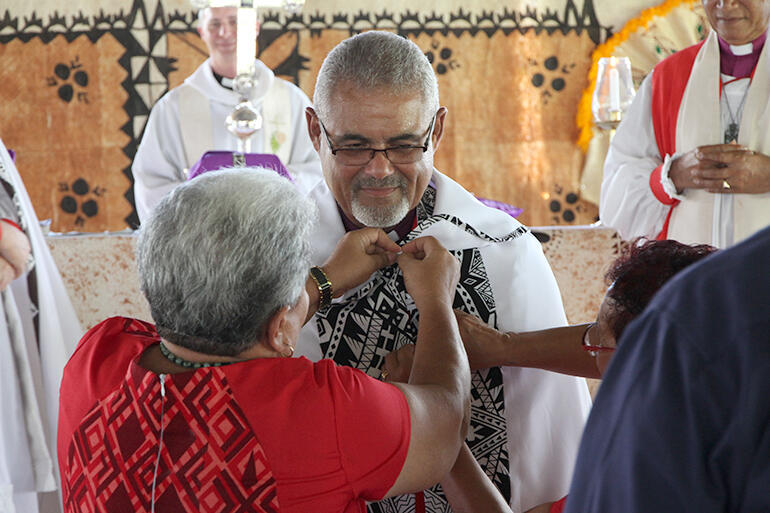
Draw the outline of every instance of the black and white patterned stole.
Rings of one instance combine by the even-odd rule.
[[[397,265],[392,265],[375,273],[370,280],[353,295],[333,304],[325,312],[315,314],[323,358],[332,358],[336,363],[360,369],[373,377],[378,377],[385,355],[407,344],[416,342],[419,318],[414,302],[405,289],[403,277]],[[472,407],[471,424],[467,442],[478,462],[508,500],[510,496],[509,462],[508,458],[502,372],[498,367],[472,373]],[[497,315],[493,293],[480,252],[476,247],[451,252],[461,262],[461,275],[454,300],[454,307],[474,315],[493,326],[497,326]],[[402,242],[407,242],[418,237],[430,226],[440,221],[448,221],[458,228],[487,241],[501,243],[517,238],[526,233],[527,229],[522,227],[502,238],[491,237],[475,229],[458,218],[447,214],[433,214],[436,197],[436,189],[431,185],[426,190],[417,208],[417,225]],[[415,495],[405,495],[370,504],[369,513],[398,513],[415,511]],[[436,513],[452,511],[438,485],[424,492],[426,512]]]

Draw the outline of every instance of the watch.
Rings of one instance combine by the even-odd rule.
[[[315,266],[310,268],[310,275],[317,285],[319,292],[319,304],[318,309],[319,311],[324,310],[330,306],[332,298],[332,284],[328,277],[321,267]]]

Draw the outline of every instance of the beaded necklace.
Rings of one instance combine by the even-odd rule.
[[[186,360],[172,353],[165,345],[162,340],[160,343],[160,350],[163,356],[171,362],[186,368],[197,369],[211,367],[219,367],[235,363],[235,361],[229,362],[194,362]]]

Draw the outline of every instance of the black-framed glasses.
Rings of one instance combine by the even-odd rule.
[[[332,154],[344,165],[357,166],[367,165],[374,157],[377,152],[382,152],[389,161],[394,164],[409,164],[414,163],[422,159],[424,153],[428,150],[437,113],[433,117],[427,131],[426,139],[424,144],[420,146],[410,145],[403,145],[379,149],[369,147],[363,148],[354,147],[352,148],[335,148],[322,121],[319,118],[319,122]]]

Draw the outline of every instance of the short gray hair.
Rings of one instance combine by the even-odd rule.
[[[136,251],[141,287],[147,299],[159,334],[168,341],[202,353],[231,356],[237,355],[257,343],[263,334],[267,322],[281,307],[296,304],[304,287],[309,267],[310,231],[316,217],[316,207],[311,201],[303,197],[289,181],[272,171],[255,168],[244,168],[207,173],[176,188],[161,201],[148,221],[141,226]]]
[[[351,37],[338,44],[325,58],[318,75],[313,96],[314,106],[319,116],[324,117],[328,115],[332,107],[330,103],[335,89],[341,83],[350,84],[357,88],[365,90],[384,89],[397,94],[408,94],[421,93],[425,103],[426,110],[433,112],[439,109],[439,97],[437,80],[431,64],[421,49],[413,42],[405,38],[389,32],[379,31],[369,31]]]

